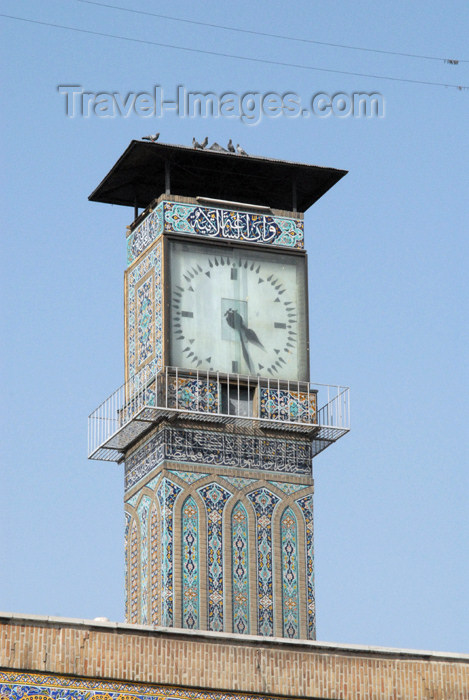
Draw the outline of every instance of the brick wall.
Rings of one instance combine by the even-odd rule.
[[[295,640],[273,639],[208,632],[196,632],[120,624],[7,614],[0,614],[0,664],[3,669],[70,675],[82,678],[96,678],[222,691],[238,691],[237,696],[241,693],[266,694],[276,696],[339,699],[398,699],[467,700],[469,696],[469,655],[439,653],[328,644]]]

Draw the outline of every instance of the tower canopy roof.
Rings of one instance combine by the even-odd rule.
[[[304,212],[344,176],[348,171],[256,156],[246,156],[209,150],[203,150],[168,144],[132,140],[123,154],[89,197],[90,201],[146,208],[153,199],[166,192],[182,196],[193,197],[197,196],[266,206],[277,209]]]

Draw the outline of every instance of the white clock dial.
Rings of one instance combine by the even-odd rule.
[[[307,338],[305,316],[305,303],[306,293],[304,256],[249,249],[171,241],[170,273],[171,305],[170,315],[171,363],[177,367],[286,379],[304,380],[306,376]]]

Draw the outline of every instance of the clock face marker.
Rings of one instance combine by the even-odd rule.
[[[172,338],[170,346],[170,364],[193,371],[233,373],[276,379],[295,380],[303,376],[305,362],[303,350],[299,347],[298,336],[294,329],[304,322],[304,261],[258,249],[238,249],[211,243],[185,243],[173,241],[171,246],[174,263],[171,268],[170,288],[171,292],[169,317]],[[233,324],[228,322],[227,315],[231,310]],[[194,301],[197,294],[197,307]]]

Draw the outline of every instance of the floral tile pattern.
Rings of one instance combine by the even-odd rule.
[[[171,408],[175,408],[206,413],[213,413],[215,414],[219,412],[219,390],[217,382],[177,377],[177,382],[175,377],[170,377],[168,384],[167,406]]]
[[[182,489],[167,478],[163,478],[157,492],[160,508],[162,522],[161,545],[161,625],[171,627],[174,625],[173,593],[173,509],[176,498]]]
[[[127,277],[127,296],[126,300],[127,312],[127,373],[128,379],[135,382],[134,390],[142,389],[139,383],[139,373],[145,367],[145,372],[141,379],[145,380],[162,370],[163,366],[162,347],[162,245],[161,241],[151,248],[129,271]]]
[[[199,570],[199,512],[193,497],[189,496],[184,503],[182,511],[182,594],[183,601],[182,622],[183,628],[192,629],[198,629],[200,621],[199,612],[200,587]]]
[[[224,573],[223,550],[223,513],[227,500],[231,497],[231,493],[216,483],[211,483],[197,490],[204,501],[207,513],[207,557],[208,579],[208,630],[224,631]]]
[[[161,203],[152,211],[146,217],[131,233],[127,238],[127,264],[129,265],[152,243],[156,240],[163,230],[163,203]]]
[[[282,582],[283,620],[283,636],[290,638],[299,638],[300,627],[299,616],[299,593],[298,570],[298,550],[297,527],[296,518],[291,508],[287,508],[282,516],[280,528],[281,540]]]
[[[313,536],[314,532],[313,525],[313,496],[311,494],[298,500],[297,503],[304,515],[306,536],[306,554],[307,598],[307,613],[308,639],[315,640],[316,636],[315,594],[314,587],[314,545]]]
[[[317,401],[317,396],[315,392],[294,392],[280,389],[272,389],[261,387],[259,398],[260,403],[259,414],[261,418],[280,420],[288,422],[312,423],[316,423]]]
[[[233,631],[240,634],[250,634],[249,606],[249,579],[248,575],[249,557],[249,549],[248,516],[245,508],[242,503],[238,502],[232,512],[231,534],[232,538],[232,591]]]
[[[262,696],[237,692],[212,691],[144,683],[138,683],[74,677],[51,674],[29,673],[21,671],[0,671],[0,697],[4,700],[25,700],[29,698],[37,700],[166,700],[170,699],[175,700],[265,700],[266,696]],[[281,699],[268,696],[272,700]]]
[[[275,507],[279,502],[280,498],[265,488],[260,488],[247,495],[253,506],[256,514],[257,544],[257,565],[258,587],[258,628],[257,633],[264,636],[274,636],[274,626],[273,609],[274,605],[273,590],[273,567],[272,544],[272,518]]]

